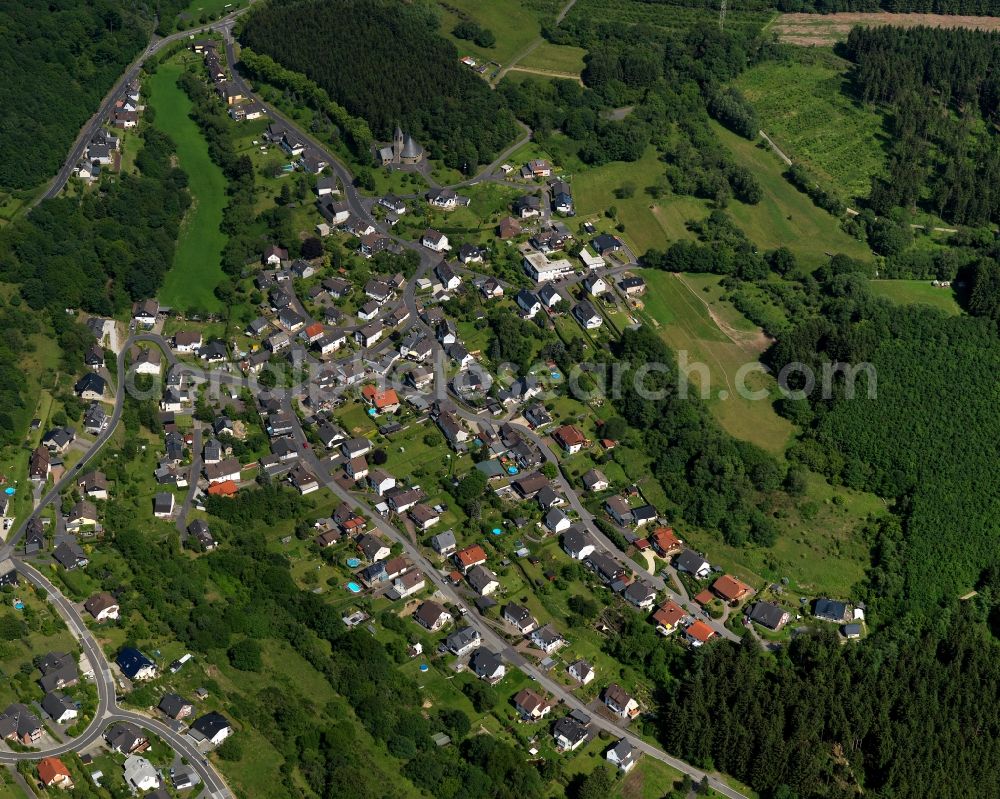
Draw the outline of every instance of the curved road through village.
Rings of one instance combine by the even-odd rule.
[[[197,770],[204,784],[203,798],[226,799],[232,795],[221,776],[190,740],[153,718],[117,707],[114,676],[104,653],[72,603],[36,569],[18,558],[15,549],[26,527],[27,518],[15,529],[0,549],[0,560],[13,559],[19,573],[32,584],[44,589],[93,665],[99,700],[94,720],[80,736],[42,752],[0,752],[0,764],[82,750],[94,743],[110,723],[127,720],[151,730],[165,740]],[[295,398],[307,392],[307,384],[301,384],[282,393],[282,406],[296,421],[293,435],[308,466],[335,496],[370,515],[376,527],[391,540],[399,542],[410,559],[418,565],[448,601],[464,606],[465,600],[406,534],[373,511],[366,498],[340,487],[309,446],[294,407]],[[54,502],[109,440],[122,416],[125,387],[125,356],[131,344],[143,340],[162,348],[169,365],[177,363],[167,341],[155,334],[141,333],[129,335],[117,357],[114,409],[107,429],[95,440],[74,469],[69,470],[41,499],[32,516]],[[466,407],[457,396],[449,395],[442,348],[431,331],[420,319],[415,298],[415,280],[428,273],[441,258],[417,244],[388,233],[398,243],[421,254],[421,265],[404,290],[403,301],[411,315],[406,328],[421,327],[434,345],[435,376],[433,398],[452,400],[460,416],[472,422],[483,418]],[[530,662],[483,619],[469,613],[464,621],[477,629],[487,644],[569,708],[586,710],[581,700]],[[121,87],[138,75],[142,60],[193,32],[186,31],[153,41],[122,77],[97,114],[82,131],[62,168],[43,197],[53,197],[65,184],[85,146],[110,109]],[[707,776],[712,789],[731,799],[747,799],[719,778],[672,756],[612,720],[594,714],[592,725],[628,740],[637,749],[698,781]],[[270,117],[315,147],[326,159],[344,187],[344,196],[353,214],[387,233],[370,215],[371,200],[365,200],[353,185],[353,176],[329,149],[272,106],[265,106]],[[593,525],[593,517],[560,471],[557,477],[558,486],[602,548],[660,590],[683,604],[688,599],[656,574],[651,575],[622,552]],[[226,55],[232,78],[248,97],[259,99],[236,69],[232,28],[242,9],[208,26],[224,35]],[[198,379],[258,389],[255,380],[220,369],[208,370],[184,366]],[[548,443],[524,426],[520,432],[537,446],[547,461],[560,465]],[[467,185],[488,177],[519,142],[476,176],[456,185]],[[736,636],[719,623],[712,623],[717,633],[733,640]],[[617,274],[625,267],[608,271]]]

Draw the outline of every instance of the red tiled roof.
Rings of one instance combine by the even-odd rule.
[[[231,480],[227,480],[212,485],[207,489],[207,493],[212,496],[234,496],[239,490],[237,483]]]
[[[668,627],[674,626],[687,615],[683,608],[675,602],[671,600],[661,605],[652,615],[653,620],[658,624]]]
[[[694,597],[694,601],[703,606],[710,604],[715,599],[715,595],[707,588],[699,593]]]
[[[691,624],[686,631],[687,635],[702,643],[706,642],[715,635],[715,631],[705,622],[698,620]]]
[[[457,552],[455,556],[459,563],[465,567],[467,567],[486,560],[486,554],[481,545],[475,544]]]
[[[712,586],[712,590],[723,599],[729,602],[737,601],[745,597],[750,591],[750,587],[731,575],[722,575]]]

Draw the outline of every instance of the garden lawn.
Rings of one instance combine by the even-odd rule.
[[[227,238],[220,230],[227,182],[221,170],[210,158],[207,143],[196,124],[189,116],[192,106],[188,97],[176,83],[183,70],[182,65],[174,60],[162,65],[148,80],[149,102],[156,112],[156,126],[172,138],[176,146],[179,163],[188,176],[193,203],[183,222],[172,267],[167,273],[159,298],[163,304],[177,308],[216,311],[222,307],[213,290],[224,277],[221,266],[221,253]]]

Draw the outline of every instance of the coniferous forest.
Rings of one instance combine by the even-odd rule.
[[[518,131],[513,115],[503,106],[484,81],[459,63],[455,47],[437,33],[437,17],[424,7],[380,0],[305,0],[283,4],[273,4],[252,15],[243,29],[241,41],[258,53],[268,55],[289,69],[302,73],[315,82],[352,115],[367,120],[375,136],[389,141],[397,124],[447,165],[471,173],[494,157],[506,145],[513,141]]]
[[[134,12],[115,0],[54,0],[10,0],[0,3],[0,28],[3,32],[3,46],[0,50],[0,106],[5,114],[0,130],[0,188],[26,189],[36,187],[57,172],[83,123],[93,114],[104,95],[145,43],[149,32]]]

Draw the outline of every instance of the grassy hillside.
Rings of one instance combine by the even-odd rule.
[[[872,178],[883,170],[885,158],[881,115],[858,105],[843,90],[849,63],[827,51],[801,48],[788,48],[789,58],[783,61],[766,61],[745,71],[734,83],[756,107],[764,130],[791,159],[801,161],[844,197],[867,196]]]
[[[176,144],[179,163],[189,177],[189,189],[194,201],[184,221],[172,266],[166,276],[159,298],[164,304],[185,309],[195,308],[206,311],[217,311],[221,306],[213,292],[215,287],[224,277],[221,266],[221,253],[227,239],[219,228],[225,203],[226,180],[221,170],[210,158],[207,144],[197,125],[189,116],[191,101],[176,82],[183,69],[181,63],[172,61],[162,65],[147,81],[150,103],[156,111],[156,125],[170,136]]]

